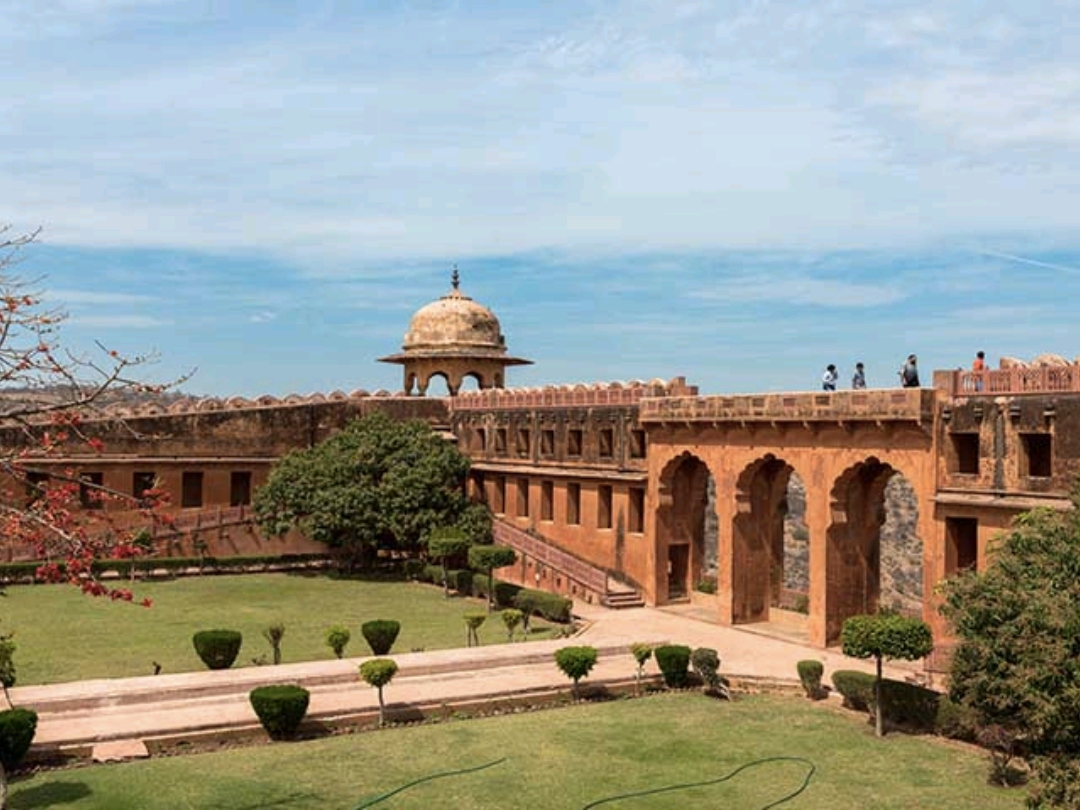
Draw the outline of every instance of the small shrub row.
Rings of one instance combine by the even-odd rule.
[[[797,662],[797,672],[807,697],[813,700],[817,700],[825,698],[827,694],[825,689],[822,685],[822,680],[824,673],[824,666],[821,661],[809,659]]]
[[[961,738],[966,734],[974,735],[974,729],[969,716],[959,707],[951,705],[943,709],[942,705],[947,702],[940,693],[919,685],[891,679],[883,679],[881,686],[883,717],[888,724],[915,731],[936,732]],[[875,705],[874,685],[875,677],[871,674],[855,671],[840,670],[832,674],[832,680],[835,687],[842,696],[844,707],[858,711],[872,711]]]
[[[572,615],[572,600],[559,595],[527,588],[523,588],[516,594],[513,606],[520,610],[527,615],[533,615],[538,614],[549,621],[560,623],[569,623]]]
[[[308,710],[310,696],[308,690],[296,685],[270,685],[255,688],[249,694],[249,701],[262,726],[272,739],[285,739],[294,735]]]
[[[845,670],[837,670],[831,677],[834,688],[842,695],[842,705],[846,708],[858,711],[868,711],[873,702],[875,679],[873,675],[859,671]]]
[[[137,573],[146,573],[156,570],[164,570],[172,573],[199,567],[221,571],[233,571],[261,565],[304,566],[316,563],[326,563],[327,557],[323,554],[285,554],[281,555],[256,555],[219,558],[209,557],[170,557],[142,557],[131,559],[99,559],[92,562],[92,570],[96,574],[115,570],[120,576],[129,577],[133,569]],[[32,579],[44,563],[39,561],[0,563],[0,582],[14,582]],[[62,572],[65,568],[63,563],[57,563]]]

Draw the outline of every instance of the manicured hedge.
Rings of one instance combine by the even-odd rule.
[[[377,656],[382,656],[389,653],[400,632],[400,623],[394,620],[373,620],[365,623],[361,626],[361,632],[371,649],[373,654]]]
[[[228,571],[242,570],[253,566],[278,565],[289,567],[307,566],[314,563],[324,563],[328,560],[325,554],[286,554],[282,555],[256,555],[221,558],[207,557],[168,557],[144,557],[132,559],[99,559],[92,562],[92,571],[97,574],[113,570],[123,577],[130,577],[132,569],[138,574],[145,574],[157,570],[176,572],[201,566],[203,570]],[[33,578],[42,561],[0,563],[0,581],[19,581]],[[64,564],[59,563],[60,570],[64,570]]]
[[[824,666],[822,662],[814,659],[808,659],[797,662],[797,670],[801,683],[808,698],[816,700],[826,697],[826,693],[822,686],[822,680],[824,672]]]
[[[691,649],[684,645],[662,645],[655,648],[653,652],[664,681],[669,688],[682,688],[687,686],[689,666],[691,655]]]
[[[843,698],[843,707],[859,711],[868,711],[873,702],[875,676],[860,671],[840,670],[832,674],[833,685]]]
[[[10,774],[19,764],[29,749],[36,731],[38,716],[32,709],[15,708],[0,712],[0,759],[6,772]]]
[[[298,729],[308,708],[310,696],[308,690],[296,685],[272,685],[254,688],[249,694],[249,700],[262,726],[274,740],[291,737]]]
[[[561,623],[567,623],[571,620],[572,612],[572,601],[568,598],[538,590],[523,588],[516,595],[514,605],[517,608],[530,615],[537,614],[550,621]]]
[[[450,588],[467,597],[473,593],[474,579],[474,572],[469,569],[453,569],[448,572],[448,580]]]
[[[936,728],[936,720],[942,695],[935,691],[915,684],[889,679],[884,679],[881,686],[882,700],[885,720],[893,725],[920,732],[933,733]]]
[[[242,644],[242,634],[238,631],[223,629],[215,629],[196,632],[193,637],[193,644],[199,657],[208,668],[213,670],[228,669],[235,661]]]

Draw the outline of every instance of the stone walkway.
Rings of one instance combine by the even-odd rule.
[[[574,612],[589,624],[573,639],[392,655],[400,671],[386,691],[386,700],[396,706],[427,707],[547,690],[567,690],[570,684],[553,663],[553,652],[564,645],[587,644],[600,650],[599,662],[586,682],[624,681],[637,670],[627,647],[633,642],[670,643],[717,648],[725,675],[797,682],[796,662],[809,657],[824,662],[826,676],[839,669],[872,670],[872,662],[849,659],[835,651],[809,647],[786,638],[764,635],[762,630],[736,629],[701,620],[692,608],[610,610],[578,603]],[[370,712],[377,708],[377,692],[358,679],[357,668],[363,657],[271,666],[21,687],[10,690],[13,703],[39,712],[39,723],[34,745],[39,750],[131,741],[138,751],[143,739],[230,732],[258,727],[246,695],[253,687],[273,683],[299,683],[312,691],[308,717],[327,720]],[[919,669],[888,667],[889,677],[905,678]],[[651,661],[647,671],[657,672]]]

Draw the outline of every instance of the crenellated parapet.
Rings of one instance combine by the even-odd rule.
[[[693,395],[697,393],[697,387],[687,385],[684,377],[678,377],[666,382],[658,379],[647,382],[636,380],[628,382],[604,382],[589,384],[548,385],[541,387],[488,390],[461,393],[450,405],[454,411],[490,411],[494,410],[613,406],[636,406],[643,398]]]

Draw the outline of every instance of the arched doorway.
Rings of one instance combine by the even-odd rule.
[[[831,520],[827,535],[826,576],[826,644],[838,643],[844,620],[854,615],[873,614],[885,607],[920,616],[922,604],[922,542],[917,533],[918,502],[911,484],[891,466],[872,457],[846,470],[837,480],[831,492]]]
[[[789,510],[789,486],[794,470],[784,461],[769,454],[747,467],[739,477],[736,487],[736,513],[733,520],[732,545],[732,616],[735,623],[768,622],[770,608],[786,606],[785,585],[792,566],[786,564],[787,521]]]
[[[710,502],[711,477],[708,468],[702,460],[688,453],[684,453],[667,465],[660,478],[660,499],[657,519],[658,535],[658,593],[664,594],[664,601],[681,600],[689,597],[691,589],[708,574],[709,545],[713,547],[712,556],[715,572],[715,531],[708,542],[709,528],[716,528],[715,510],[711,521],[706,518],[708,510],[714,509],[715,494]]]

